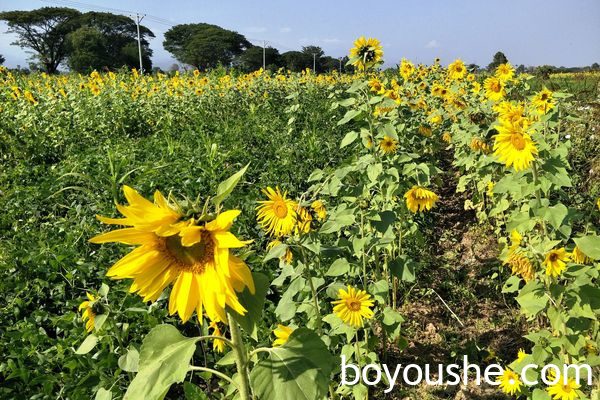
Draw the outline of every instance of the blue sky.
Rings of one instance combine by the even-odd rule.
[[[320,45],[327,54],[336,57],[346,55],[355,38],[361,35],[377,37],[384,46],[386,65],[393,66],[403,57],[419,62],[429,62],[439,56],[444,64],[458,58],[484,66],[488,64],[496,51],[502,50],[512,63],[530,65],[584,66],[600,61],[600,0],[574,0],[570,2],[562,0],[461,0],[381,1],[373,2],[348,0],[344,1],[246,1],[236,0],[202,1],[83,0],[79,1],[1,0],[0,10],[33,9],[45,6],[71,6],[85,12],[94,9],[104,11],[102,7],[145,13],[150,15],[142,22],[157,35],[151,42],[154,65],[164,68],[169,67],[174,61],[162,47],[163,33],[172,25],[180,23],[207,22],[240,32],[257,45],[263,40],[281,51],[298,50],[305,45]],[[6,33],[7,27],[3,21],[0,25],[0,54],[4,55],[8,66],[27,65],[27,54],[19,47],[10,45],[15,37]]]

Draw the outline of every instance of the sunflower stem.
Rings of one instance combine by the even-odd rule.
[[[226,375],[216,370],[210,368],[198,366],[194,366],[190,365],[187,370],[193,371],[208,372],[215,375],[216,376],[227,381],[234,386],[239,389],[241,388],[238,385],[233,379]]]
[[[251,395],[248,370],[247,365],[248,360],[247,357],[248,356],[247,351],[242,340],[240,329],[236,321],[232,318],[231,314],[228,314],[228,320],[230,328],[234,354],[235,354],[235,360],[237,371],[240,376],[240,380],[238,388],[241,400],[251,400]]]
[[[316,315],[317,325],[317,332],[320,336],[322,333],[322,323],[320,309],[318,301],[317,293],[316,289],[312,280],[312,276],[310,270],[308,266],[307,257],[303,247],[300,248],[300,249],[307,276],[306,277],[309,283],[311,291]]]

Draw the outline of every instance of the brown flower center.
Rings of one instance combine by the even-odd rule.
[[[348,300],[347,303],[347,307],[352,311],[359,311],[361,308],[361,302],[357,300]]]
[[[523,150],[525,147],[525,141],[522,135],[518,133],[516,133],[511,136],[511,142],[514,148],[518,150]]]
[[[188,247],[181,245],[181,238],[177,235],[170,236],[164,239],[165,250],[181,270],[197,273],[203,272],[206,264],[214,259],[214,253],[215,243],[209,231],[202,231],[200,242]]]
[[[556,253],[552,253],[551,255],[550,253],[549,260],[552,262],[554,262],[558,260],[558,255]]]
[[[275,201],[273,205],[273,209],[274,213],[277,217],[282,219],[286,217],[288,213],[288,209],[287,206],[284,201],[278,200],[279,201]]]

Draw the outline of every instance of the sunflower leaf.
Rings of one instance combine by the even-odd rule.
[[[257,325],[263,318],[263,310],[266,296],[269,286],[269,279],[264,274],[258,273],[252,273],[255,287],[255,293],[251,294],[247,287],[243,292],[238,295],[238,299],[247,311],[245,315],[241,315],[230,309],[227,310],[241,327],[245,331],[254,339],[258,341],[257,330]]]
[[[231,193],[242,177],[250,164],[246,164],[246,166],[218,185],[217,192],[216,196],[212,198],[212,203],[216,206],[220,205]]]

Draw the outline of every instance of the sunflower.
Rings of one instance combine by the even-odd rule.
[[[523,361],[527,355],[527,354],[521,347],[518,351],[517,357],[516,361],[519,362]]]
[[[509,369],[504,369],[502,375],[498,377],[496,382],[499,383],[499,386],[503,392],[512,396],[519,392],[520,392],[522,384],[518,375],[513,371]]]
[[[225,349],[225,342],[222,340],[218,339],[214,339],[213,342],[213,350],[219,353],[223,353]],[[211,321],[208,327],[213,329],[212,336],[223,336],[221,331],[216,321]]]
[[[403,58],[401,61],[399,70],[400,74],[404,80],[409,80],[409,79],[413,74],[415,72],[415,68],[413,63]]]
[[[478,82],[473,82],[472,88],[471,91],[474,94],[479,94],[481,90],[481,84]]]
[[[373,92],[379,95],[385,93],[385,87],[379,79],[375,78],[374,78],[370,80],[368,84],[371,92]]]
[[[495,142],[493,147],[495,155],[508,167],[514,166],[516,172],[523,170],[529,167],[534,158],[538,153],[537,147],[531,138],[528,127],[529,125],[525,117],[516,123],[511,123],[505,120],[500,121],[500,125],[496,127],[498,134],[494,136]]]
[[[294,229],[297,218],[296,210],[297,206],[294,201],[286,197],[287,193],[284,191],[283,195],[278,187],[274,190],[270,187],[262,192],[267,196],[269,200],[259,201],[261,205],[257,207],[257,214],[258,222],[267,233],[276,236],[282,236],[290,234]]]
[[[378,39],[372,38],[366,39],[363,35],[354,42],[354,46],[350,51],[350,56],[353,60],[351,64],[355,66],[360,70],[365,70],[377,64],[382,59],[383,53],[382,47]]]
[[[554,277],[557,277],[562,274],[566,267],[566,263],[570,260],[570,256],[563,247],[559,249],[554,249],[550,251],[546,254],[545,259],[543,263],[546,268],[546,275]]]
[[[523,254],[519,252],[512,252],[508,257],[504,263],[505,264],[511,267],[511,271],[513,275],[520,276],[527,282],[531,281],[535,275],[535,270],[530,260]]]
[[[394,139],[388,136],[384,136],[384,137],[380,142],[379,146],[382,151],[386,154],[391,154],[395,152],[396,151],[398,142]]]
[[[405,193],[406,203],[407,207],[411,212],[415,213],[419,211],[431,210],[435,205],[436,202],[439,198],[435,193],[422,187],[418,186],[413,186],[410,190]]]
[[[509,252],[512,253],[517,249],[518,249],[522,241],[523,237],[515,228],[513,231],[512,229],[510,236],[511,244],[509,248]]]
[[[297,216],[297,222],[294,229],[296,235],[306,234],[311,231],[311,223],[313,219],[310,213],[306,208],[301,206],[297,206],[296,212]]]
[[[432,131],[431,127],[423,125],[420,125],[418,129],[419,134],[420,134],[426,137],[431,137],[432,135]]]
[[[339,289],[338,296],[339,300],[333,301],[332,304],[334,305],[333,312],[346,323],[357,328],[362,327],[363,325],[363,318],[368,319],[372,318],[374,314],[370,307],[374,306],[374,303],[369,294],[363,290],[359,290],[348,285],[347,290]]]
[[[88,333],[93,331],[95,322],[95,318],[97,314],[95,310],[98,307],[96,306],[98,298],[91,294],[86,291],[86,296],[88,300],[82,302],[79,306],[78,310],[81,311],[83,310],[82,317],[82,321],[86,322],[85,326]]]
[[[500,100],[506,96],[506,92],[504,88],[504,83],[499,78],[495,77],[488,77],[484,82],[485,95],[489,100],[496,101]]]
[[[244,247],[248,242],[239,241],[229,230],[240,211],[232,210],[222,212],[209,222],[201,222],[194,219],[180,221],[181,216],[158,190],[154,195],[154,204],[129,187],[125,185],[124,190],[129,206],[117,205],[118,210],[126,217],[121,219],[98,217],[103,223],[124,225],[129,227],[101,234],[91,239],[92,243],[116,242],[138,246],[109,269],[106,275],[114,279],[134,279],[129,292],[136,292],[146,301],[156,301],[167,286],[174,283],[169,300],[169,315],[177,313],[183,322],[189,320],[195,310],[200,321],[204,310],[212,321],[226,321],[226,305],[243,316],[246,311],[239,301],[236,292],[241,292],[246,286],[253,294],[254,284],[249,268],[243,261],[230,253],[230,249]]]
[[[279,324],[278,324],[276,329],[273,330],[273,334],[275,335],[276,339],[271,346],[275,347],[284,345],[288,341],[289,337],[294,330],[293,328]]]
[[[534,96],[532,100],[532,104],[535,110],[540,114],[545,114],[549,111],[554,107],[553,96],[553,92],[544,87],[541,91]]]
[[[503,63],[498,66],[495,72],[495,76],[503,82],[506,82],[512,80],[515,71],[514,70],[510,63]]]
[[[573,250],[571,254],[571,258],[574,263],[581,264],[586,264],[591,262],[591,260],[577,245]]]
[[[455,60],[455,61],[448,65],[448,75],[451,80],[458,80],[463,78],[467,74],[467,70],[465,66],[463,61],[459,59]]]
[[[554,384],[549,386],[546,390],[553,400],[574,400],[580,397],[577,392],[580,387],[573,378],[567,378],[566,382],[564,382],[564,378],[560,377],[559,378],[558,382]]]
[[[321,200],[316,200],[312,202],[311,207],[314,211],[316,213],[317,217],[320,221],[325,219],[327,215],[327,211],[324,204]]]
[[[470,148],[475,152],[480,151],[484,153],[485,154],[489,153],[490,149],[489,146],[483,139],[475,137],[476,138],[473,138],[470,144]]]
[[[442,136],[442,140],[447,143],[451,143],[452,137],[450,133],[446,131],[447,132],[444,132]]]
[[[293,259],[293,254],[289,247],[287,247],[285,252],[280,258],[280,260],[284,262],[288,265],[290,265]],[[280,240],[276,239],[268,243],[266,248],[269,250],[283,243]]]

